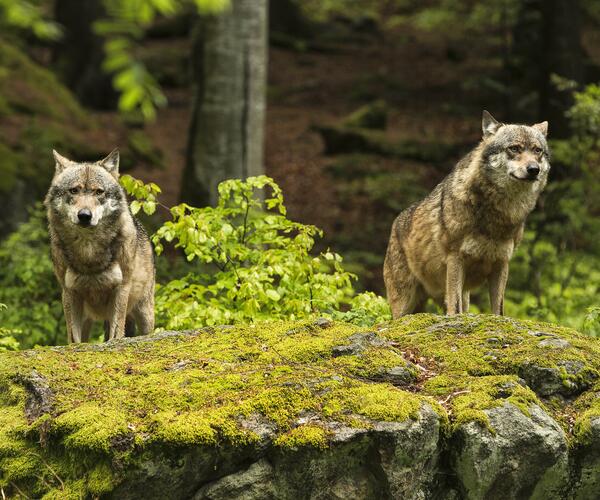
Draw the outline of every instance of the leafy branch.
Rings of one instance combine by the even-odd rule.
[[[205,325],[254,322],[259,320],[296,319],[319,314],[346,319],[345,315],[352,311],[354,320],[368,322],[390,317],[385,300],[374,295],[356,295],[351,283],[357,278],[342,268],[342,257],[330,250],[320,254],[312,254],[315,239],[323,234],[318,228],[292,221],[287,218],[281,190],[273,180],[264,175],[243,180],[228,180],[218,185],[219,201],[216,207],[196,208],[184,203],[169,209],[170,218],[151,236],[157,253],[162,253],[166,243],[182,250],[191,266],[188,274],[159,287],[156,299],[159,322],[168,328],[195,328]],[[146,184],[124,175],[120,182],[134,198],[131,211],[152,214],[159,204],[157,197],[161,190],[154,184]],[[209,272],[210,264],[214,264],[217,272]]]

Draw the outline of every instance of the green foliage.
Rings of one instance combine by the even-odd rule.
[[[158,324],[166,328],[195,328],[205,325],[245,323],[263,320],[295,319],[319,315],[327,315],[361,324],[369,324],[390,317],[385,300],[372,294],[355,295],[352,285],[355,276],[343,269],[341,256],[328,250],[316,256],[312,252],[316,237],[322,236],[322,232],[314,226],[301,224],[287,219],[281,190],[269,177],[259,176],[241,180],[228,180],[219,185],[219,204],[215,207],[195,208],[183,203],[170,209],[172,219],[159,228],[153,237],[157,253],[162,253],[164,243],[173,243],[185,253],[187,260],[198,264],[193,272],[157,288],[156,307]],[[157,206],[156,196],[161,190],[154,184],[145,185],[129,176],[124,176],[121,182],[128,192],[136,198],[132,203],[132,211],[142,210],[151,214]],[[258,190],[269,190],[261,197]]]
[[[14,350],[18,350],[19,346],[19,343],[14,336],[15,335],[21,332],[17,330],[11,330],[7,328],[0,326],[0,351]],[[8,307],[4,304],[0,303],[0,325],[2,322],[2,311]]]
[[[16,347],[11,338],[18,340],[21,348],[30,348],[37,344],[57,344],[65,342],[65,331],[59,286],[53,273],[53,268],[50,256],[48,234],[43,209],[39,206],[32,210],[29,221],[21,225],[18,230],[0,243],[0,302],[8,306],[0,312],[0,326],[4,329],[0,335],[0,346],[6,341],[11,348]]]
[[[583,324],[584,333],[589,333],[594,334],[599,337],[598,332],[600,332],[600,306],[594,306],[589,308],[588,309]]]
[[[178,14],[185,5],[192,5],[202,14],[215,14],[227,9],[231,0],[102,0],[108,16],[96,22],[94,28],[97,33],[105,38],[105,49],[106,57],[102,67],[113,76],[113,83],[116,90],[120,92],[119,109],[124,112],[139,111],[146,120],[155,118],[156,108],[166,105],[166,99],[156,80],[137,56],[139,49],[139,43],[143,38],[145,31],[158,16],[168,17]],[[54,40],[60,38],[62,33],[60,25],[47,18],[44,2],[33,0],[0,0],[0,31],[17,30],[32,32],[37,38]]]
[[[153,238],[158,253],[162,253],[164,242],[172,242],[184,251],[189,263],[176,268],[181,277],[174,279],[172,269],[165,285],[158,285],[156,300],[157,324],[165,328],[195,328],[206,325],[240,323],[279,319],[294,319],[323,315],[361,325],[367,325],[390,318],[386,300],[371,293],[355,294],[351,284],[355,276],[343,269],[341,256],[329,251],[316,256],[311,253],[315,240],[322,233],[318,228],[287,220],[281,189],[270,179],[262,176],[243,180],[226,181],[219,186],[220,200],[218,207],[195,208],[184,204],[171,208],[172,219],[159,228]],[[65,331],[59,284],[54,276],[44,211],[40,205],[31,211],[31,218],[0,244],[0,302],[8,305],[0,310],[0,350],[65,343]],[[126,175],[121,177],[122,184],[135,199],[131,204],[132,211],[152,214],[160,204],[157,199],[160,189],[155,183],[145,184]],[[264,188],[270,188],[270,196],[263,199],[255,193]]]
[[[553,170],[540,208],[533,212],[528,223],[529,230],[511,265],[511,281],[508,292],[507,313],[521,317],[532,317],[560,323],[578,328],[591,335],[600,336],[600,324],[597,319],[598,295],[600,288],[600,242],[597,237],[600,232],[600,182],[598,174],[600,169],[600,86],[591,84],[583,90],[574,94],[574,105],[568,112],[574,135],[567,140],[552,141],[553,159]]]
[[[39,1],[17,0],[0,0],[0,29],[4,30],[15,29],[30,31],[36,36],[41,39],[56,39],[60,37],[61,33],[59,25],[47,19]]]
[[[103,66],[106,71],[114,75],[113,82],[116,89],[120,92],[119,109],[124,112],[139,110],[146,120],[154,119],[157,107],[166,105],[166,99],[157,82],[137,56],[139,44],[146,30],[157,16],[169,17],[179,13],[184,5],[193,4],[200,13],[219,13],[229,6],[230,0],[103,0],[108,16],[95,23],[95,31],[106,38],[105,46],[106,58]]]
[[[369,326],[387,319],[391,317],[389,306],[387,300],[383,297],[379,296],[372,292],[363,292],[352,297],[348,303],[349,309],[344,311],[336,310],[331,313],[333,319],[362,326]]]

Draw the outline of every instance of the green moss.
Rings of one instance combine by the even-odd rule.
[[[338,367],[348,373],[368,379],[376,379],[382,376],[386,370],[400,366],[407,367],[408,372],[414,372],[414,368],[409,368],[407,362],[403,357],[401,352],[393,350],[388,347],[378,347],[365,350],[360,356],[340,356],[334,360],[333,365]]]
[[[44,349],[0,354],[0,486],[13,493],[16,486],[31,497],[99,496],[111,492],[127,473],[127,465],[116,469],[111,463],[132,464],[151,449],[177,450],[183,447],[254,446],[261,438],[242,423],[255,417],[273,429],[275,444],[283,450],[307,446],[321,448],[329,443],[328,421],[364,428],[376,421],[402,422],[418,417],[423,404],[429,404],[440,414],[443,434],[474,420],[491,429],[485,410],[510,402],[527,415],[532,404],[542,405],[558,420],[565,411],[564,403],[543,401],[518,378],[522,364],[534,362],[540,366],[559,367],[566,361],[577,361],[588,375],[600,369],[600,342],[556,326],[489,316],[464,316],[448,318],[422,314],[383,324],[376,329],[377,342],[365,342],[360,353],[332,358],[333,347],[351,344],[350,337],[365,330],[338,322],[324,329],[311,323],[266,323],[248,327],[208,328],[193,334],[170,335],[158,340]],[[28,423],[25,417],[27,393],[22,384],[34,369],[53,389],[52,412]],[[590,434],[590,419],[600,415],[600,404],[594,396],[597,386],[582,393],[572,406],[576,417],[575,439],[582,443]],[[420,366],[415,372],[419,377],[410,392],[381,381],[380,374],[391,367],[407,366],[407,360]],[[559,349],[540,346],[540,341],[553,335],[568,340],[568,347]]]
[[[591,421],[600,418],[600,382],[597,382],[596,385],[577,399],[572,406],[571,410],[576,416],[574,428],[574,443],[589,444],[593,436],[592,433]]]
[[[279,436],[274,442],[275,445],[282,448],[290,448],[295,449],[307,446],[320,449],[324,449],[328,447],[328,439],[330,432],[317,425],[307,424],[295,428]]]
[[[113,471],[107,463],[100,463],[90,471],[87,477],[87,484],[85,489],[92,495],[99,496],[111,492],[114,487],[115,480]]]
[[[441,375],[428,380],[424,387],[425,391],[437,396],[447,396],[443,400],[447,403],[453,418],[452,425],[454,429],[469,421],[475,421],[479,422],[493,432],[489,419],[484,410],[502,406],[505,402],[509,402],[521,410],[528,417],[531,404],[543,405],[529,388],[520,385],[518,377],[514,375],[486,376],[470,378]]]

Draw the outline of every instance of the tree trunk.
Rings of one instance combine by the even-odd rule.
[[[584,53],[581,43],[581,14],[579,0],[543,0],[542,5],[542,31],[543,37],[540,107],[541,117],[550,122],[550,130],[553,138],[566,138],[570,133],[569,124],[565,114],[572,104],[572,98],[570,92],[560,91],[552,81],[552,74],[581,83],[584,78]]]
[[[103,39],[93,32],[93,23],[105,15],[103,4],[102,0],[56,0],[55,7],[55,20],[64,27],[64,36],[53,52],[53,60],[63,81],[77,96],[82,104],[97,109],[112,109],[116,107],[118,96],[112,85],[112,77],[102,70],[102,63],[104,58]]]
[[[579,0],[521,0],[518,18],[513,30],[513,41],[511,50],[506,59],[507,81],[512,94],[511,107],[508,114],[515,121],[549,121],[551,138],[564,138],[570,134],[569,124],[565,114],[572,104],[571,92],[559,90],[551,76],[556,75],[583,84],[585,69],[585,55],[580,41],[581,31],[581,16]]]
[[[221,181],[231,178],[245,178],[263,173],[264,130],[266,91],[267,47],[267,0],[233,0],[231,9],[221,15],[201,17],[195,28],[193,55],[194,75],[194,102],[189,138],[187,164],[184,172],[181,199],[199,205],[215,204],[217,200],[217,186]]]

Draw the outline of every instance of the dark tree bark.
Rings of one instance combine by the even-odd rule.
[[[194,104],[189,137],[187,162],[183,178],[181,200],[196,204],[215,204],[217,200],[217,186],[223,180],[258,175],[264,172],[263,161],[267,55],[267,0],[233,0],[231,10],[216,16],[201,17],[196,26],[193,52],[194,80]]]
[[[310,37],[313,31],[309,22],[304,16],[297,1],[291,0],[269,0],[269,31],[274,32],[285,33],[287,36],[301,38]]]
[[[582,83],[584,79],[584,53],[581,43],[581,12],[579,0],[545,0],[541,2],[542,16],[542,38],[543,42],[541,64],[541,77],[540,114],[542,118],[549,121],[553,138],[566,138],[570,133],[569,124],[564,112],[572,105],[571,93],[558,90],[552,81],[552,74]]]
[[[60,43],[56,45],[53,55],[53,60],[63,81],[77,96],[82,104],[97,109],[111,109],[117,106],[117,94],[112,85],[111,76],[102,71],[102,63],[104,58],[103,39],[93,32],[93,23],[105,15],[102,0],[56,0],[55,7],[55,13],[56,21],[64,27],[64,35]]]
[[[549,120],[551,137],[556,138],[566,137],[570,134],[569,125],[565,113],[573,103],[570,93],[558,89],[552,79],[552,74],[580,83],[584,81],[585,55],[580,41],[581,31],[581,16],[579,0],[522,0],[516,25],[514,26],[512,47],[506,59],[507,79],[510,90],[510,101],[507,105],[507,113],[511,119],[519,121]]]

